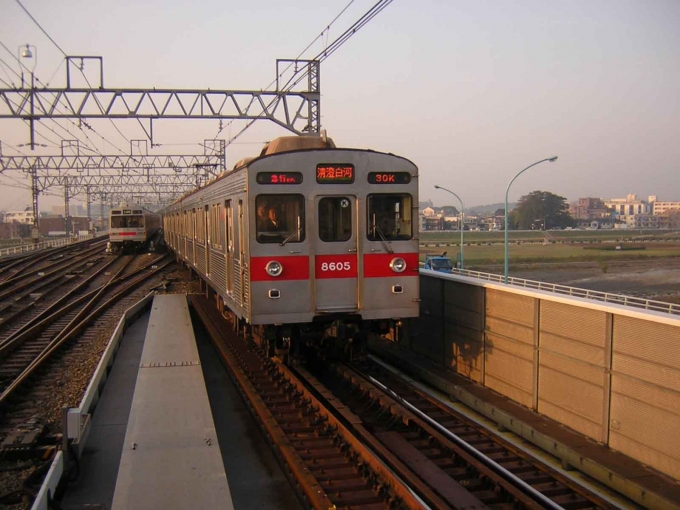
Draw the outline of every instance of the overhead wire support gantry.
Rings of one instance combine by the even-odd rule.
[[[91,119],[95,118],[148,120],[148,130],[142,126],[153,147],[153,121],[161,119],[269,120],[296,134],[320,134],[320,110],[319,60],[298,61],[298,71],[311,77],[301,89],[286,87],[274,91],[260,90],[165,89],[105,88],[103,82],[103,59],[99,57],[84,57],[67,57],[67,86],[63,88],[47,87],[35,87],[33,80],[30,87],[0,88],[0,119],[19,118],[29,122],[32,145],[34,138],[34,123],[44,118],[57,119]],[[98,87],[72,87],[69,69],[76,59],[96,59],[100,66],[100,82]]]

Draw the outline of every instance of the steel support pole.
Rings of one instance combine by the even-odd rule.
[[[70,231],[69,227],[69,223],[70,213],[69,208],[70,204],[69,203],[70,199],[69,194],[69,187],[68,178],[64,178],[64,205],[65,209],[64,218],[65,230],[68,236]]]
[[[508,195],[510,187],[515,180],[524,172],[530,168],[546,161],[553,162],[558,159],[556,155],[555,157],[543,159],[532,164],[525,168],[515,175],[506,188],[505,198],[504,219],[504,234],[505,232],[504,241],[504,283],[508,284],[508,267],[509,267],[508,250]]]
[[[459,201],[461,206],[461,210],[460,212],[461,216],[460,225],[459,224],[460,230],[460,269],[464,269],[464,205],[462,199],[455,193],[447,189],[437,185],[435,185],[435,188],[444,190],[456,197]]]
[[[39,242],[39,215],[38,198],[39,192],[38,185],[37,170],[35,166],[32,166],[30,170],[31,186],[32,201],[33,221],[31,236],[35,244]]]

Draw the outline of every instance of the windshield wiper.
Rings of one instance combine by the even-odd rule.
[[[378,233],[384,246],[389,253],[394,253],[394,251],[392,250],[379,226],[375,225],[374,227],[376,232]]]
[[[280,246],[283,246],[292,239],[297,236],[298,241],[299,240],[301,236],[301,225],[300,218],[298,215],[297,222],[297,229],[294,231],[286,238],[280,243]]]

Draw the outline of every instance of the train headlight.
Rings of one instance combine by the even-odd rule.
[[[403,258],[399,257],[395,257],[390,263],[390,267],[394,272],[399,273],[403,272],[406,268],[406,262]]]
[[[273,261],[268,262],[265,269],[268,274],[273,277],[277,277],[281,275],[283,270],[283,268],[282,264],[277,261],[273,260]]]

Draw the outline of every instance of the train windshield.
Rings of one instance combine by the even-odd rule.
[[[341,242],[348,241],[352,236],[352,218],[351,201],[346,197],[325,197],[319,200],[318,215],[319,239],[325,242]]]
[[[304,196],[297,194],[273,194],[269,195],[259,195],[256,199],[256,223],[257,241],[261,243],[292,243],[301,242],[305,240],[304,217]]]
[[[129,216],[111,216],[111,228],[140,228],[144,227],[144,220],[142,215],[133,215]]]
[[[367,229],[367,238],[372,241],[406,240],[412,238],[412,197],[408,194],[372,194],[367,197],[368,224]]]

